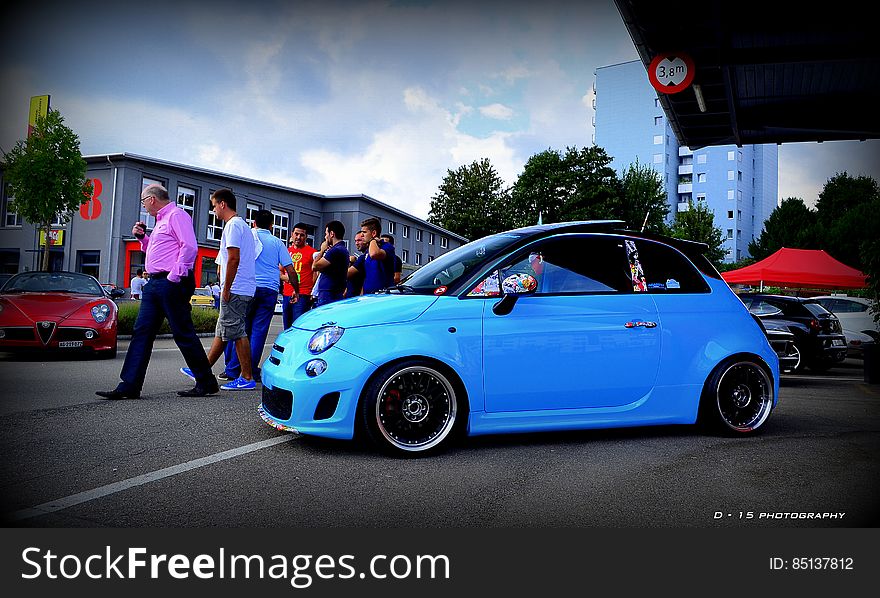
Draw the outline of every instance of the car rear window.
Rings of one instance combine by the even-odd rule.
[[[815,316],[828,315],[830,312],[820,304],[815,302],[808,302],[802,304],[811,314]]]

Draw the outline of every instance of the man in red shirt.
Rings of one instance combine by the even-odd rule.
[[[306,244],[307,234],[307,225],[303,223],[298,223],[294,226],[288,250],[293,262],[293,267],[299,278],[299,300],[293,299],[293,287],[288,281],[287,273],[282,272],[281,278],[284,282],[283,288],[282,313],[284,330],[289,328],[298,317],[310,309],[312,305],[312,298],[311,294],[314,283],[315,274],[312,269],[313,255],[317,250]]]

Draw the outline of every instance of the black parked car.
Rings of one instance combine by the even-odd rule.
[[[777,353],[781,372],[791,372],[796,370],[801,367],[802,357],[796,343],[796,338],[793,333],[789,330],[787,322],[783,320],[765,319],[756,318],[761,324],[773,350]]]
[[[823,371],[846,358],[847,344],[838,318],[814,300],[804,298],[775,295],[747,293],[739,296],[751,313],[760,318],[766,325],[771,320],[783,323],[794,336],[794,346],[800,358],[793,370],[802,370],[805,366],[815,371]]]

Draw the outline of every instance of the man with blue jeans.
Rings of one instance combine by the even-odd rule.
[[[292,303],[296,304],[300,299],[297,278],[290,255],[283,242],[272,234],[273,214],[267,210],[259,210],[255,216],[254,222],[256,226],[255,233],[260,249],[255,261],[256,291],[246,318],[246,331],[249,339],[251,351],[251,362],[255,379],[259,380],[259,366],[277,300],[279,285],[279,266],[284,268],[293,286]],[[234,380],[239,377],[240,365],[234,347],[234,343],[228,343],[225,350],[226,368],[220,378]]]

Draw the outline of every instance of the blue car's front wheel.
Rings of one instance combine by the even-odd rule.
[[[459,398],[454,385],[447,376],[431,364],[417,360],[410,360],[389,366],[371,381],[366,390],[361,408],[366,431],[373,442],[392,452],[405,455],[423,454],[442,447],[453,432],[460,413]]]

